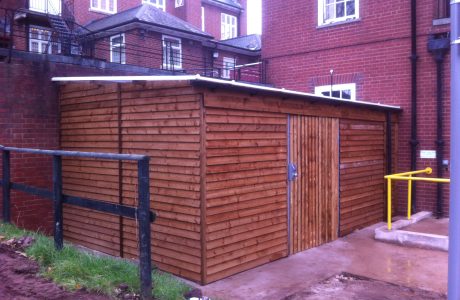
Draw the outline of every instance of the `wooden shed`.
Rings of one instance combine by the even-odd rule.
[[[385,212],[385,185],[383,176],[395,167],[398,108],[365,102],[340,100],[298,92],[193,76],[137,77],[80,77],[54,78],[60,85],[61,149],[69,150],[148,154],[151,158],[151,205],[159,216],[152,226],[152,259],[159,268],[200,283],[205,284],[315,246],[326,243],[355,230],[383,220]],[[67,159],[63,162],[64,190],[68,194],[126,204],[135,204],[135,166],[128,163]],[[65,239],[113,255],[135,258],[137,254],[136,224],[132,221],[82,209],[66,207],[64,219]]]

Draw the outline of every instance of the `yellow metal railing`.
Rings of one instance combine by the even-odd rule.
[[[392,230],[392,185],[391,187],[392,180],[403,180],[408,181],[408,203],[407,216],[410,221],[411,216],[412,194],[412,181],[421,181],[441,183],[450,183],[450,179],[442,178],[413,177],[413,175],[422,174],[432,174],[432,169],[428,167],[426,169],[422,170],[393,174],[385,176],[384,177],[387,181],[387,216],[388,230]]]

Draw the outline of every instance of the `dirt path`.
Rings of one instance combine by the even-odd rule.
[[[66,291],[52,282],[38,275],[39,267],[37,263],[26,258],[17,253],[9,247],[0,243],[0,299],[15,299],[19,300],[38,299],[45,299],[49,300],[56,299],[111,299],[106,296],[91,294],[83,291],[73,292]]]

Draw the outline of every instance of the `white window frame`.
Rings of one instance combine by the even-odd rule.
[[[204,6],[201,6],[201,27],[202,31],[205,31],[205,10]]]
[[[225,79],[230,79],[231,71],[234,70],[234,69],[236,65],[236,59],[231,57],[223,57],[223,64],[221,77]]]
[[[356,83],[349,83],[345,84],[338,84],[332,85],[332,91],[331,89],[331,85],[329,85],[319,86],[315,87],[315,94],[317,95],[326,96],[322,93],[327,92],[328,92],[331,96],[333,91],[340,91],[340,95],[339,99],[347,100],[356,101]],[[346,99],[342,98],[342,92],[345,90],[350,90],[350,99]]]
[[[61,13],[61,0],[29,0],[29,9],[33,11],[41,12],[56,15],[60,15]]]
[[[113,14],[117,13],[117,0],[90,0],[90,10],[93,11],[101,12],[109,14]],[[113,10],[110,10],[110,2],[114,3],[113,4]]]
[[[49,28],[45,28],[37,26],[30,26],[29,29],[29,52],[39,53],[44,54],[60,54],[61,52],[61,44],[58,42],[53,42],[52,39],[52,32]],[[37,43],[38,47],[38,51],[34,51],[32,50],[33,46],[33,43]],[[34,38],[32,37],[32,33],[33,29],[37,31],[37,37],[39,38]],[[57,46],[57,53],[53,53],[53,45]],[[45,38],[44,34],[45,32],[49,34]],[[46,52],[42,51],[43,48],[46,49]]]
[[[118,34],[110,37],[110,62],[124,64],[126,64],[126,44],[125,35],[123,32],[122,34]],[[120,43],[113,43],[114,38],[115,39],[122,37],[122,42]],[[115,52],[120,55],[121,55],[121,59],[114,60],[114,54]],[[119,50],[121,47],[121,51]]]
[[[236,38],[238,35],[238,27],[237,22],[238,24],[238,19],[236,16],[223,13],[221,13],[221,40],[231,39],[232,38]]]
[[[174,37],[166,35],[163,35],[162,38],[163,60],[162,58],[162,68],[168,70],[181,70],[182,68],[182,40],[179,38]],[[170,62],[170,53],[167,48],[167,47],[171,46],[172,50],[178,51],[178,55],[179,59],[174,58],[174,62],[173,66]],[[171,40],[176,41],[178,45],[169,45],[166,40]]]
[[[181,7],[184,6],[185,0],[175,0],[175,8]]]
[[[155,7],[164,11],[166,11],[166,0],[142,0],[142,4],[149,4],[155,6]]]
[[[359,17],[359,0],[351,0],[355,2],[355,13],[352,15],[346,15],[342,17],[337,17],[331,18],[326,20],[326,1],[328,0],[318,0],[318,26],[330,24],[352,20],[358,19]],[[349,2],[350,0],[333,0],[334,2],[327,5],[334,5],[337,3],[343,2],[344,3],[345,15],[346,13],[346,2]],[[336,12],[334,7],[334,9],[334,15]]]

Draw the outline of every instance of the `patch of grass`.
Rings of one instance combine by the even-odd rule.
[[[113,296],[117,286],[122,283],[126,284],[130,287],[131,291],[139,292],[139,279],[138,266],[131,262],[124,260],[103,256],[98,256],[80,251],[67,243],[61,251],[55,250],[53,241],[49,238],[38,233],[29,232],[8,224],[0,223],[0,234],[7,239],[15,237],[32,236],[35,238],[35,243],[30,247],[26,249],[26,254],[40,264],[42,275],[49,278],[68,289],[72,290],[84,287],[89,290]],[[167,300],[176,300],[183,299],[183,294],[191,288],[168,274],[157,271],[152,272],[154,284],[153,296],[158,299]]]

